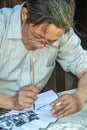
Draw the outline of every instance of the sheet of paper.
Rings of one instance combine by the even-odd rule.
[[[20,129],[21,130],[21,128],[24,130],[39,130],[41,128],[37,126],[36,127],[33,123],[33,126],[31,123],[27,123],[23,125],[22,125]]]
[[[7,130],[30,130],[28,129],[33,130],[39,130],[41,128],[46,128],[51,122],[55,122],[57,119],[58,118],[53,118],[51,114],[51,108],[52,110],[51,103],[58,98],[57,94],[53,91],[51,90],[49,91],[48,91],[38,95],[38,98],[35,103],[35,109],[34,111],[32,106],[32,108],[25,109],[21,111],[15,111],[13,110],[5,114],[0,116],[0,129]]]

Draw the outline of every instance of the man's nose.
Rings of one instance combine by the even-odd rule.
[[[41,41],[43,45],[44,43],[44,47],[47,43],[47,40],[46,39],[42,39]]]

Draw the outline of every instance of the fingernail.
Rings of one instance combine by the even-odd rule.
[[[52,110],[52,113],[55,113],[55,110]]]
[[[59,116],[58,117],[58,118],[62,118],[64,116],[61,115]]]
[[[58,116],[55,115],[51,115],[56,118]]]
[[[50,104],[53,106],[54,106],[54,103]]]

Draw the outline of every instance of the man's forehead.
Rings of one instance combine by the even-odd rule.
[[[64,30],[55,26],[54,24],[50,24],[46,29],[45,34],[45,38],[52,40],[57,40],[59,37],[60,36],[64,33]]]

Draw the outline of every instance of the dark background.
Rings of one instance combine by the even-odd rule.
[[[87,49],[87,0],[76,0],[76,12],[75,17],[76,27],[78,31],[81,35],[81,37],[80,35],[82,42],[82,47],[83,45],[84,49]]]

